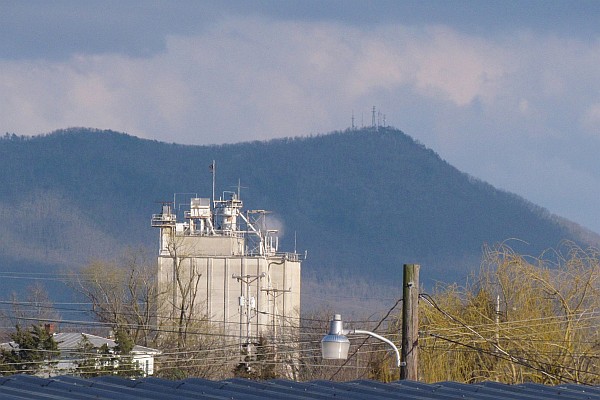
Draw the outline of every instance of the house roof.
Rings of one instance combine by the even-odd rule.
[[[59,351],[75,351],[78,349],[83,336],[87,338],[94,347],[100,347],[105,344],[110,348],[114,348],[117,344],[114,340],[86,333],[54,333],[54,339],[58,344]],[[135,345],[131,352],[135,354],[147,354],[152,355],[161,354],[160,350],[143,346]],[[16,348],[19,346],[13,341],[0,344],[0,348],[7,350],[11,350]]]
[[[106,376],[87,379],[78,377],[64,376],[45,379],[26,375],[15,375],[0,378],[0,399],[82,399],[86,398],[105,399],[156,399],[163,400],[176,399],[180,400],[197,399],[280,399],[290,400],[297,399],[413,399],[417,400],[438,399],[446,400],[457,399],[489,400],[498,399],[561,399],[576,400],[581,399],[600,400],[600,386],[590,386],[575,384],[567,384],[552,386],[531,383],[512,385],[489,382],[477,384],[462,384],[454,382],[445,382],[430,384],[408,381],[401,381],[386,383],[368,380],[360,380],[348,382],[315,381],[307,382],[297,382],[285,380],[255,381],[235,378],[219,381],[212,381],[196,378],[174,381],[150,377],[134,380],[110,376]]]
[[[58,344],[58,348],[62,351],[77,350],[84,335],[94,347],[100,347],[105,344],[110,348],[114,348],[117,344],[114,340],[86,333],[54,333],[54,339]],[[142,346],[136,345],[132,348],[132,353],[145,354],[159,354],[160,350]]]

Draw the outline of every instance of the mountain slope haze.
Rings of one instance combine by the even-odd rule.
[[[525,253],[536,255],[564,240],[571,240],[585,245],[599,243],[598,236],[515,195],[497,189],[454,168],[436,154],[397,129],[381,128],[341,132],[309,137],[213,146],[187,146],[140,139],[122,133],[85,129],[70,129],[30,138],[7,135],[0,141],[0,210],[4,223],[0,227],[0,265],[2,271],[39,271],[78,267],[95,258],[116,258],[128,247],[143,247],[153,254],[157,252],[158,232],[149,226],[151,214],[160,212],[160,201],[171,201],[174,193],[193,193],[201,197],[211,197],[212,177],[208,168],[212,160],[216,160],[217,193],[236,190],[239,182],[245,209],[269,209],[282,233],[280,249],[309,253],[303,265],[303,293],[305,304],[310,307],[328,304],[348,292],[376,297],[386,293],[393,297],[400,292],[402,263],[421,263],[422,280],[427,286],[436,281],[463,281],[469,271],[478,266],[483,243],[493,244],[513,237]],[[10,290],[14,282],[5,281],[5,293]],[[332,298],[322,295],[331,290]]]

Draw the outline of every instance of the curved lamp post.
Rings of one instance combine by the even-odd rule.
[[[402,366],[398,349],[391,341],[379,335],[369,331],[353,329],[351,330],[347,330],[343,328],[343,322],[340,314],[335,314],[330,322],[330,328],[328,333],[321,341],[322,359],[347,359],[350,343],[346,335],[351,334],[366,334],[374,337],[386,343],[392,347],[395,352],[398,367]]]

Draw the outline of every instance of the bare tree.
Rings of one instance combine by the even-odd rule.
[[[232,372],[239,359],[239,349],[237,345],[233,345],[224,339],[223,333],[217,328],[205,320],[189,321],[186,327],[186,335],[185,346],[179,340],[180,332],[164,330],[157,338],[156,345],[162,352],[157,364],[157,376],[172,379],[182,379],[190,377],[199,377],[207,379],[222,379],[232,376]]]
[[[92,307],[91,311],[98,320],[111,325],[115,330],[120,329],[126,331],[137,344],[148,345],[153,341],[156,333],[154,325],[157,295],[155,268],[149,264],[141,251],[129,251],[122,259],[117,262],[95,261],[86,266],[78,273],[71,273],[70,285],[90,300]]]
[[[166,285],[158,286],[156,265],[148,262],[141,252],[130,251],[117,262],[95,261],[86,266],[78,273],[72,273],[70,284],[91,301],[91,311],[97,320],[108,324],[117,332],[125,332],[133,339],[134,343],[158,348],[163,352],[157,359],[157,375],[172,378],[183,378],[191,376],[210,378],[225,377],[233,368],[237,359],[232,356],[238,347],[229,347],[224,339],[223,333],[209,322],[203,305],[198,299],[200,274],[183,254],[177,246],[173,246],[173,279]]]
[[[174,304],[175,310],[174,319],[177,329],[177,337],[178,347],[181,349],[185,348],[188,332],[192,324],[194,318],[207,318],[206,314],[200,311],[205,307],[200,307],[197,301],[201,276],[196,267],[194,260],[178,252],[178,246],[174,243],[169,247],[172,252],[175,271],[174,272],[174,282],[177,291],[177,295]],[[187,259],[188,263],[184,263]]]
[[[202,276],[192,256],[194,249],[181,237],[173,236],[167,246],[171,265],[163,262],[162,267],[169,271],[159,272],[157,296],[158,300],[157,315],[158,332],[156,344],[164,353],[160,362],[160,376],[172,378],[183,378],[192,376],[217,379],[230,376],[239,356],[239,347],[225,337],[222,328],[212,324],[206,310],[206,306],[200,297],[201,289],[200,285]]]
[[[34,325],[43,326],[48,325],[48,329],[52,324],[58,324],[62,318],[60,312],[57,311],[43,284],[37,282],[26,288],[26,298],[20,298],[16,293],[12,293],[11,308],[11,312],[4,312],[0,313],[0,319],[4,320],[6,325],[14,326],[18,325],[25,326]],[[9,333],[5,332],[4,339],[8,337]]]

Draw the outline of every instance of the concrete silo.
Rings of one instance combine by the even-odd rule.
[[[301,267],[301,257],[295,252],[281,252],[278,248],[277,231],[268,228],[268,212],[264,210],[243,211],[243,204],[237,192],[226,192],[218,199],[212,198],[188,197],[182,212],[177,201],[163,203],[161,213],[152,216],[152,226],[160,229],[157,280],[159,299],[157,324],[161,327],[175,327],[178,319],[209,320],[229,342],[239,343],[240,347],[250,353],[254,344],[262,337],[274,342],[291,341],[298,331],[300,307]]]

